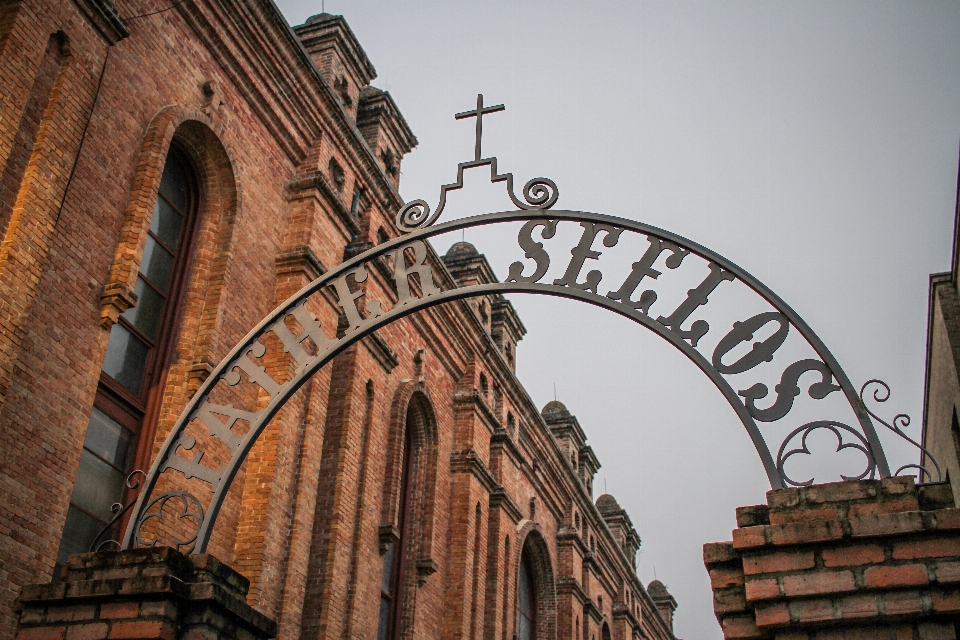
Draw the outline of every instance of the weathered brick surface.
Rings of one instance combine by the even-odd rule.
[[[151,549],[72,556],[61,584],[32,585],[24,589],[19,601],[24,610],[17,639],[47,637],[51,634],[71,640],[136,639],[174,640],[179,637],[197,636],[212,640],[231,638],[254,640],[275,637],[277,625],[244,602],[249,582],[211,556],[185,556],[169,548]]]
[[[26,0],[0,4],[0,311],[0,496],[0,539],[0,640],[22,637],[100,637],[163,637],[181,613],[172,601],[114,597],[90,607],[77,601],[96,592],[90,581],[76,580],[49,588],[70,603],[49,612],[27,607],[20,618],[14,600],[51,579],[112,324],[130,304],[164,165],[171,147],[180,148],[194,166],[200,194],[195,242],[163,376],[151,392],[133,467],[147,469],[189,399],[230,349],[272,309],[354,250],[397,236],[399,160],[415,141],[389,97],[377,96],[376,110],[362,108],[374,70],[351,33],[328,15],[289,30],[272,3],[217,0],[119,2],[121,17],[110,0]],[[593,503],[592,482],[561,447],[519,383],[490,316],[484,320],[475,301],[451,303],[391,324],[350,348],[303,386],[264,430],[228,492],[208,548],[244,576],[240,583],[219,585],[278,622],[280,638],[376,637],[384,547],[399,519],[400,467],[408,405],[422,403],[430,415],[416,426],[411,506],[400,593],[402,637],[512,637],[517,567],[525,540],[543,540],[538,555],[556,593],[543,592],[542,636],[595,637],[606,622],[618,637],[673,635],[636,575],[623,527],[617,540]],[[388,268],[371,270],[361,288],[369,298],[396,304],[395,284]],[[259,364],[277,381],[288,381],[297,368],[293,358],[272,342]],[[130,579],[129,567],[84,558],[68,569],[121,581]],[[312,298],[309,310],[331,334],[342,316],[334,295]],[[222,467],[231,452],[195,432],[206,465]],[[184,489],[206,496],[210,486],[167,473],[156,490]],[[136,569],[142,587],[170,578],[162,562]],[[252,409],[266,402],[252,385],[240,385],[236,402]],[[226,633],[208,619],[189,628],[196,639]],[[438,284],[455,285],[438,255],[430,253]],[[743,572],[723,578],[742,594]],[[190,523],[183,521],[158,530],[167,534]]]
[[[754,506],[737,511],[739,528],[733,531],[733,542],[704,545],[704,559],[715,592],[714,609],[726,638],[745,637],[809,640],[859,638],[955,638],[960,602],[960,537],[949,484],[916,486],[909,477],[875,481],[850,482],[768,492],[767,509]]]

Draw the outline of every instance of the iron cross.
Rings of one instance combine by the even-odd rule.
[[[503,104],[487,107],[483,107],[483,95],[478,93],[477,102],[477,106],[475,110],[458,113],[454,116],[456,120],[472,117],[477,117],[476,130],[475,155],[475,161],[479,161],[481,157],[482,117],[484,114],[502,111],[506,108]]]

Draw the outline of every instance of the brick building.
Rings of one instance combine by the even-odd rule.
[[[110,504],[135,495],[123,482],[132,469],[146,469],[185,404],[223,356],[277,304],[344,259],[395,236],[400,162],[417,141],[390,95],[369,85],[376,71],[342,17],[321,14],[292,29],[269,0],[4,0],[0,5],[0,233],[0,639],[17,636],[20,608],[26,606],[22,637],[72,637],[63,624],[17,600],[22,587],[112,564],[68,557],[87,550],[111,515]],[[173,579],[205,575],[276,623],[281,638],[672,638],[673,597],[657,582],[648,594],[636,576],[634,560],[640,541],[629,518],[610,495],[593,502],[593,477],[599,465],[576,418],[555,401],[539,412],[515,376],[515,346],[526,330],[512,305],[499,295],[442,305],[387,326],[346,351],[299,392],[262,436],[232,486],[208,550],[250,582],[207,559],[192,569],[160,555],[143,561],[168,563]],[[83,637],[132,637],[144,629],[116,621],[139,610],[108,603],[71,609],[65,620],[85,622]],[[440,277],[481,283],[495,278],[486,259],[462,242],[443,256],[428,256]],[[366,284],[385,300],[396,294],[376,272]],[[336,326],[339,313],[333,301],[317,317]]]

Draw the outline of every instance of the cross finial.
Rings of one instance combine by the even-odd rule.
[[[475,160],[479,161],[481,158],[482,118],[484,114],[502,111],[506,109],[503,104],[487,107],[483,107],[483,95],[478,93],[477,102],[477,106],[475,110],[458,113],[454,116],[456,120],[472,117],[477,117],[476,127]]]

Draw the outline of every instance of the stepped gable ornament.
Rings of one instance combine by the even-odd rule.
[[[432,226],[444,210],[447,192],[463,188],[463,174],[466,169],[490,165],[491,183],[506,181],[508,195],[515,206],[522,210],[538,209],[543,210],[550,209],[556,202],[559,196],[557,185],[550,179],[541,177],[532,179],[525,184],[522,192],[524,200],[517,198],[514,192],[512,173],[498,174],[496,157],[482,158],[481,148],[482,132],[482,119],[485,114],[500,112],[506,110],[503,104],[487,107],[483,106],[483,95],[478,93],[476,109],[455,114],[457,120],[476,117],[475,157],[472,161],[459,163],[456,182],[441,186],[440,200],[436,210],[431,214],[429,204],[422,199],[414,200],[404,205],[396,215],[396,225],[403,233],[409,233],[422,228]]]
[[[940,466],[905,430],[910,418],[900,413],[889,423],[867,408],[867,401],[883,403],[891,396],[888,385],[871,379],[857,391],[832,354],[805,321],[776,294],[736,264],[701,245],[667,231],[629,219],[594,213],[552,209],[560,193],[552,180],[537,177],[525,184],[521,199],[514,194],[512,173],[498,174],[496,157],[484,158],[481,149],[483,116],[505,110],[503,105],[485,106],[480,94],[475,109],[455,115],[457,120],[476,118],[475,158],[458,165],[457,182],[441,186],[440,200],[433,214],[425,200],[409,201],[396,215],[400,235],[349,259],[315,279],[271,312],[227,354],[187,403],[144,478],[135,505],[115,505],[116,522],[130,509],[131,516],[120,545],[125,548],[163,544],[204,553],[230,486],[257,439],[289,398],[317,371],[342,351],[384,326],[428,307],[489,294],[526,293],[556,296],[592,304],[626,317],[661,336],[694,363],[723,395],[747,431],[773,488],[892,475],[872,420],[921,449],[921,463],[902,465],[894,474],[916,472],[921,481],[941,481]],[[518,254],[503,281],[464,286],[434,275],[442,265],[426,240],[465,228],[522,222],[515,247]],[[491,182],[505,182],[514,209],[436,223],[445,206],[447,192],[462,188],[464,170],[490,165]],[[626,275],[600,260],[619,251],[631,268]],[[573,247],[557,232],[561,225],[580,232]],[[726,296],[728,305],[710,305],[713,299]],[[731,308],[740,319],[728,325]],[[722,319],[711,318],[715,309],[723,311]],[[553,265],[556,278],[545,278]]]

